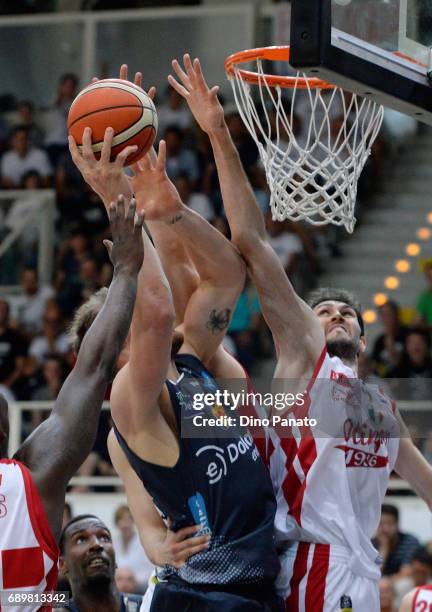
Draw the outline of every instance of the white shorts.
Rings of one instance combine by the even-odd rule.
[[[293,546],[281,555],[281,571],[277,581],[278,593],[284,598],[287,612],[380,612],[378,580],[356,575],[349,568],[350,555],[349,550],[324,544],[315,544],[302,542]]]

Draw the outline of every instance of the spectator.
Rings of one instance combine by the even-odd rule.
[[[179,175],[183,174],[187,176],[194,188],[198,180],[199,176],[199,170],[198,159],[195,151],[184,147],[184,137],[182,131],[178,128],[174,126],[169,126],[164,133],[164,138],[166,141],[166,153],[167,157],[166,164],[167,173],[170,179],[174,181]]]
[[[414,588],[422,585],[431,583],[432,579],[432,555],[428,552],[426,548],[419,547],[412,557],[410,565],[410,572]]]
[[[43,143],[44,135],[42,130],[35,120],[34,115],[34,106],[32,102],[28,100],[22,100],[18,105],[18,120],[17,124],[26,128],[27,130],[29,141],[32,146],[41,147]]]
[[[118,530],[118,534],[113,537],[113,543],[116,554],[118,568],[134,568],[138,583],[145,586],[154,569],[154,567],[147,557],[142,546],[131,514],[128,506],[123,505],[117,508],[114,517],[115,524]]]
[[[399,311],[399,307],[397,303],[393,301],[389,301],[379,308],[379,312],[382,325],[384,329],[383,333],[379,335],[375,341],[371,355],[377,372],[380,376],[385,377],[398,365],[403,351],[407,328],[400,323]]]
[[[380,612],[397,612],[396,608],[394,604],[395,599],[396,595],[393,583],[391,579],[383,576],[379,582],[380,602]]]
[[[254,141],[247,131],[241,118],[237,111],[225,115],[228,128],[234,143],[239,153],[241,160],[246,172],[250,171],[252,166],[256,164],[258,160],[259,153]]]
[[[389,372],[389,376],[400,379],[399,382],[398,399],[417,400],[426,400],[430,399],[432,391],[432,386],[430,380],[432,377],[432,361],[430,353],[431,345],[430,335],[424,330],[420,328],[414,328],[407,331],[405,337],[405,346],[400,359],[398,366]],[[403,379],[410,379],[408,382]]]
[[[39,364],[42,364],[48,354],[53,354],[61,356],[66,356],[70,349],[69,339],[67,335],[64,331],[64,323],[60,309],[56,303],[52,301],[46,307],[43,319],[43,333],[35,338],[31,343],[29,349],[29,354],[35,357]]]
[[[382,571],[383,576],[390,576],[398,573],[402,567],[410,563],[414,554],[420,545],[418,539],[414,536],[410,534],[399,531],[399,512],[396,506],[388,504],[383,504],[382,509],[381,520],[374,540],[374,544],[378,549],[383,560]]]
[[[12,150],[5,153],[1,159],[0,166],[0,172],[2,179],[3,188],[18,188],[25,174],[30,170],[37,171],[41,178],[42,186],[46,187],[50,184],[52,176],[52,168],[47,155],[44,150],[31,146],[29,140],[28,133],[25,127],[18,126],[13,130],[11,138]]]
[[[62,154],[67,153],[68,149],[68,142],[67,119],[70,107],[77,93],[78,84],[78,80],[77,76],[71,73],[66,73],[61,76],[58,87],[56,101],[52,113],[52,126],[46,137],[45,143],[52,165],[56,167],[58,160]]]
[[[42,323],[44,314],[48,300],[52,298],[54,294],[54,290],[48,286],[40,286],[37,271],[33,268],[25,268],[22,274],[21,283],[23,294],[12,299],[12,308],[13,318],[25,331],[31,337],[42,330]]]
[[[100,274],[100,268],[97,260],[93,257],[87,256],[82,259],[80,263],[79,282],[80,285],[81,301],[84,301],[88,299],[97,291],[101,288],[101,284],[99,280]]]
[[[44,194],[33,194],[21,197],[13,202],[5,218],[5,226],[10,230],[21,230],[19,240],[19,244],[24,256],[25,261],[30,263],[30,265],[34,265],[33,261],[36,255],[37,239],[39,235],[39,213],[41,212],[44,198]],[[38,190],[42,188],[42,179],[38,172],[34,170],[29,170],[22,178],[20,188],[24,190]]]
[[[288,276],[290,276],[295,272],[296,266],[296,258],[304,252],[302,242],[297,234],[291,231],[288,224],[272,220],[271,212],[268,212],[266,219],[266,226],[269,237],[270,244],[278,256]]]
[[[44,381],[40,367],[35,357],[28,355],[24,358],[24,364],[20,376],[14,384],[13,389],[18,400],[23,401],[30,401],[32,398],[36,390],[43,386]],[[26,435],[30,435],[31,431],[30,428],[26,433]]]
[[[131,593],[137,593],[142,591],[136,579],[134,571],[130,568],[124,567],[117,567],[115,574],[115,580],[117,588],[120,592]]]
[[[424,263],[423,270],[427,287],[418,297],[416,306],[417,314],[417,322],[426,326],[432,327],[432,260],[429,260]]]
[[[209,198],[203,193],[193,192],[191,182],[187,174],[180,174],[174,182],[183,203],[206,219],[207,221],[211,222],[215,216],[215,211]]]
[[[184,132],[190,128],[193,123],[193,119],[188,107],[184,103],[183,98],[169,85],[166,90],[166,95],[165,102],[157,106],[158,118],[158,129],[160,134],[164,134],[166,129],[170,126],[174,126]]]
[[[119,592],[115,582],[116,557],[109,529],[99,518],[93,515],[79,515],[66,524],[61,533],[59,544],[60,551],[59,566],[60,572],[68,578],[72,593],[72,599],[67,606],[61,609],[76,612],[92,612],[97,609],[106,612],[124,612],[132,609],[133,603],[138,611],[142,601],[142,597],[138,595],[131,595]]]
[[[27,354],[27,344],[23,336],[19,332],[12,329],[9,324],[9,315],[10,309],[7,301],[0,299],[0,383],[7,387],[12,388],[14,384],[20,377],[24,366],[25,358]]]
[[[55,400],[65,379],[65,365],[63,360],[56,354],[47,354],[42,369],[44,384],[35,391],[32,396],[32,401],[51,401]]]

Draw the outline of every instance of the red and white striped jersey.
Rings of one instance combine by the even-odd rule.
[[[59,554],[58,548],[51,531],[38,493],[29,471],[21,462],[3,459],[0,463],[0,588],[5,599],[10,591],[50,592],[56,590],[58,573],[57,563]],[[42,607],[38,605],[21,605],[4,607],[5,612],[33,612],[37,610],[51,610],[51,607]]]
[[[432,585],[425,585],[417,588],[414,594],[413,602],[412,607],[412,612],[432,612]]]
[[[396,461],[399,445],[399,428],[394,414],[395,404],[374,385],[365,384],[337,357],[332,357],[324,350],[318,362],[306,392],[304,406],[296,408],[293,416],[317,419],[317,427],[293,427],[291,437],[286,436],[286,428],[278,428],[271,436],[268,451],[271,475],[277,498],[276,533],[279,542],[308,542],[341,546],[352,551],[349,568],[357,575],[375,579],[380,577],[380,559],[371,541],[379,522],[382,502],[385,495],[390,474]]]

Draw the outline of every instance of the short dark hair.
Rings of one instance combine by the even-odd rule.
[[[387,514],[392,516],[395,518],[396,522],[399,522],[399,511],[397,507],[393,505],[389,504],[383,504],[381,508],[381,513],[383,514]]]
[[[72,348],[77,355],[78,353],[84,337],[103,306],[105,302],[108,292],[107,288],[103,287],[90,297],[85,303],[81,305],[75,313],[69,331],[69,335],[72,347]]]
[[[415,552],[411,558],[411,562],[416,561],[425,565],[428,565],[431,569],[432,567],[432,556],[427,550],[425,547],[419,547]]]
[[[66,538],[66,533],[70,526],[79,521],[89,518],[100,520],[96,515],[90,514],[82,514],[74,517],[69,521],[66,524],[63,528],[60,535],[59,542],[59,546],[60,554],[63,555],[65,550]]]
[[[414,326],[415,327],[411,327],[406,331],[405,338],[405,342],[409,335],[417,335],[423,338],[425,342],[425,343],[430,350],[431,346],[431,338],[429,332],[423,328],[422,327]]]
[[[341,302],[346,304],[355,310],[361,331],[361,335],[364,335],[364,322],[361,313],[361,307],[360,303],[352,293],[347,290],[329,287],[321,287],[309,293],[306,299],[307,304],[313,309],[322,302],[333,301]]]

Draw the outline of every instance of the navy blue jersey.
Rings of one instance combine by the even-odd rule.
[[[188,583],[221,584],[254,583],[274,580],[279,570],[279,565],[274,542],[274,520],[276,505],[270,478],[251,437],[247,430],[233,429],[233,437],[184,438],[179,436],[179,459],[174,467],[165,467],[142,460],[127,445],[120,433],[115,429],[117,438],[129,461],[162,514],[171,520],[173,530],[199,523],[203,527],[198,534],[210,533],[211,537],[209,549],[193,556],[179,570],[169,569]],[[196,357],[189,355],[178,355],[175,360],[180,376],[177,382],[166,381],[179,432],[194,412],[193,405],[194,393],[213,393],[217,388],[215,380]],[[211,436],[212,429],[206,429],[206,435]]]

